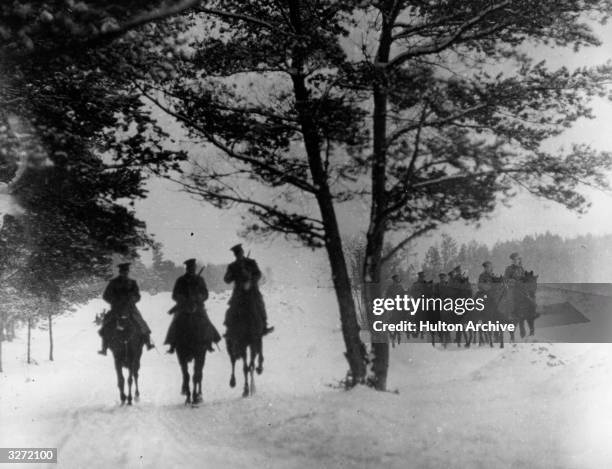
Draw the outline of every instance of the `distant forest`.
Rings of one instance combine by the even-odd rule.
[[[510,263],[509,256],[512,252],[519,252],[523,260],[523,265],[526,270],[532,270],[539,275],[539,282],[556,283],[604,283],[612,281],[612,234],[598,236],[590,235],[567,238],[548,233],[525,237],[521,240],[498,242],[491,247],[473,241],[469,243],[459,244],[448,234],[443,235],[441,241],[427,249],[424,261],[420,267],[430,279],[436,277],[441,272],[447,272],[458,265],[467,270],[471,280],[475,281],[482,270],[482,263],[487,260],[492,261],[495,274],[501,274]],[[410,266],[405,272],[405,281],[413,280],[415,268]]]

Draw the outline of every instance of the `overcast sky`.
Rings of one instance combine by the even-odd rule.
[[[242,227],[242,218],[245,212],[240,209],[229,211],[218,210],[194,200],[171,182],[153,179],[149,183],[149,198],[136,203],[137,215],[146,221],[149,229],[163,245],[166,257],[178,262],[190,257],[196,257],[206,262],[221,263],[231,259],[230,245],[243,241],[237,236]],[[479,227],[456,223],[442,228],[418,243],[417,249],[423,250],[436,241],[441,232],[447,232],[462,242],[473,239],[490,244],[500,240],[521,238],[526,235],[548,231],[567,237],[588,233],[597,234],[612,233],[612,195],[592,190],[585,190],[593,206],[587,214],[579,216],[557,204],[522,193],[514,199],[510,208],[498,207],[489,220],[483,220]],[[271,265],[288,278],[305,279],[315,278],[321,274],[320,265],[326,264],[323,250],[317,254],[279,238],[272,242],[244,243],[252,255],[264,265]],[[553,144],[569,146],[572,142],[587,143],[600,150],[612,150],[612,103],[599,99],[594,106],[596,118],[592,120],[582,120]],[[592,65],[605,62],[611,59],[612,41],[612,26],[600,27],[600,34],[604,43],[601,47],[583,50],[578,54],[544,51],[542,55],[551,66],[565,65],[569,67]],[[366,217],[365,213],[339,213],[346,231],[355,231],[355,220],[361,220],[365,227]]]

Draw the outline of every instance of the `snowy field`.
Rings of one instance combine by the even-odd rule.
[[[204,375],[204,404],[196,409],[184,406],[180,390],[180,373],[175,356],[166,355],[161,345],[170,318],[166,313],[172,303],[167,293],[144,297],[139,306],[150,325],[159,351],[144,352],[140,379],[141,402],[131,407],[120,407],[111,355],[102,358],[96,352],[100,346],[93,317],[104,308],[101,301],[93,302],[72,315],[56,320],[56,362],[48,362],[46,331],[35,331],[32,354],[37,364],[25,365],[24,331],[14,343],[3,343],[5,373],[0,375],[0,447],[58,447],[58,464],[50,467],[71,468],[244,468],[394,467],[411,468],[612,468],[612,345],[522,343],[500,348],[459,349],[454,345],[445,350],[426,344],[404,344],[392,350],[389,388],[399,393],[377,393],[361,387],[346,393],[333,387],[347,370],[334,299],[329,289],[300,289],[264,292],[274,333],[264,341],[265,374],[256,377],[257,395],[243,400],[241,396],[241,372],[235,390],[228,387],[230,368],[225,350],[208,355]],[[227,297],[212,297],[207,306],[214,323],[220,328]]]

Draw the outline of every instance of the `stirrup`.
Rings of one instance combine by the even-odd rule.
[[[107,356],[107,350],[103,349],[101,351],[100,349],[97,353],[104,356]]]
[[[274,326],[269,326],[264,329],[263,335],[266,335],[274,331]]]

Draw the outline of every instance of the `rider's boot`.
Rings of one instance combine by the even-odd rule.
[[[263,335],[267,335],[268,334],[274,330],[274,327],[272,326],[268,326],[267,322],[268,321],[264,322],[264,328]]]
[[[107,354],[108,345],[107,345],[105,340],[103,338],[102,341],[102,346],[101,350],[98,351],[99,354],[106,356]]]
[[[154,348],[155,346],[151,341],[150,334],[147,334],[145,337],[145,344],[147,348],[147,350],[150,350]]]
[[[171,354],[173,354],[175,351],[175,345],[173,344],[171,344],[169,349],[168,349],[166,353]]]

